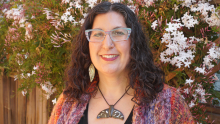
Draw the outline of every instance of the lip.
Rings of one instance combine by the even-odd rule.
[[[106,61],[113,61],[119,57],[119,55],[116,56],[112,58],[105,58],[101,56],[103,55],[100,55],[101,58]],[[104,54],[107,55],[116,55],[114,54]]]

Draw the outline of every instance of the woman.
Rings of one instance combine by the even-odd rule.
[[[194,123],[192,116],[186,104],[176,91],[175,89],[164,84],[164,74],[159,68],[154,65],[152,54],[147,43],[148,42],[135,15],[129,8],[122,4],[118,3],[112,4],[108,2],[103,2],[94,7],[87,16],[74,45],[71,64],[68,70],[68,76],[65,90],[61,95],[54,108],[50,117],[49,124],[59,123],[78,124],[132,124],[177,123],[177,124],[186,123]]]

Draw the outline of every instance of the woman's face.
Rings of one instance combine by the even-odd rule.
[[[117,42],[112,41],[112,40],[108,34],[107,34],[102,42],[89,42],[89,47],[91,60],[94,65],[98,71],[99,73],[111,75],[119,75],[127,72],[125,68],[129,61],[130,51],[130,37],[128,40],[116,41]],[[125,25],[124,17],[120,14],[116,12],[112,11],[104,14],[100,14],[95,17],[92,29],[101,29],[105,31],[109,31],[115,28],[127,28],[126,23]]]

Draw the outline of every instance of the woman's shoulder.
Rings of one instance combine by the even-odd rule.
[[[192,115],[188,106],[185,101],[182,97],[179,91],[175,88],[166,84],[164,84],[164,88],[163,89],[158,95],[156,102],[156,106],[163,106],[170,110],[165,110],[167,111],[171,111],[169,112],[170,114],[170,122],[184,123],[188,123],[193,124],[194,122]]]
[[[48,122],[48,124],[55,124],[57,121],[61,113],[62,107],[65,100],[63,93],[59,96],[59,97],[54,107],[53,108],[50,118]]]
[[[180,92],[175,88],[166,84],[164,84],[164,88],[163,89],[158,95],[156,99],[156,103],[166,103],[170,105],[171,107],[171,111],[179,110],[179,112],[184,112],[188,111],[189,113],[189,108],[182,96]]]
[[[76,121],[80,119],[83,114],[83,112],[86,108],[86,106],[90,98],[91,97],[87,94],[84,94],[79,98],[84,102],[80,103],[79,102],[69,98],[67,96],[62,93],[59,97],[57,102],[54,107],[49,120],[48,123],[49,124],[64,123],[66,120],[71,119],[69,120],[74,120],[74,124],[75,124]],[[73,113],[75,112],[78,114],[73,114],[73,116],[69,113]]]
[[[159,93],[158,92],[157,100],[172,99],[170,98],[182,99],[180,92],[175,88],[166,84],[164,84],[164,86],[163,90]]]

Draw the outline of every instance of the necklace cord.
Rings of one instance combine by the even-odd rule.
[[[121,99],[127,92],[130,88],[130,85],[129,87],[121,97],[117,102],[112,106],[115,106],[118,102],[120,99],[121,101]],[[98,85],[98,88],[102,96],[108,105],[111,106],[109,104],[102,93]]]

